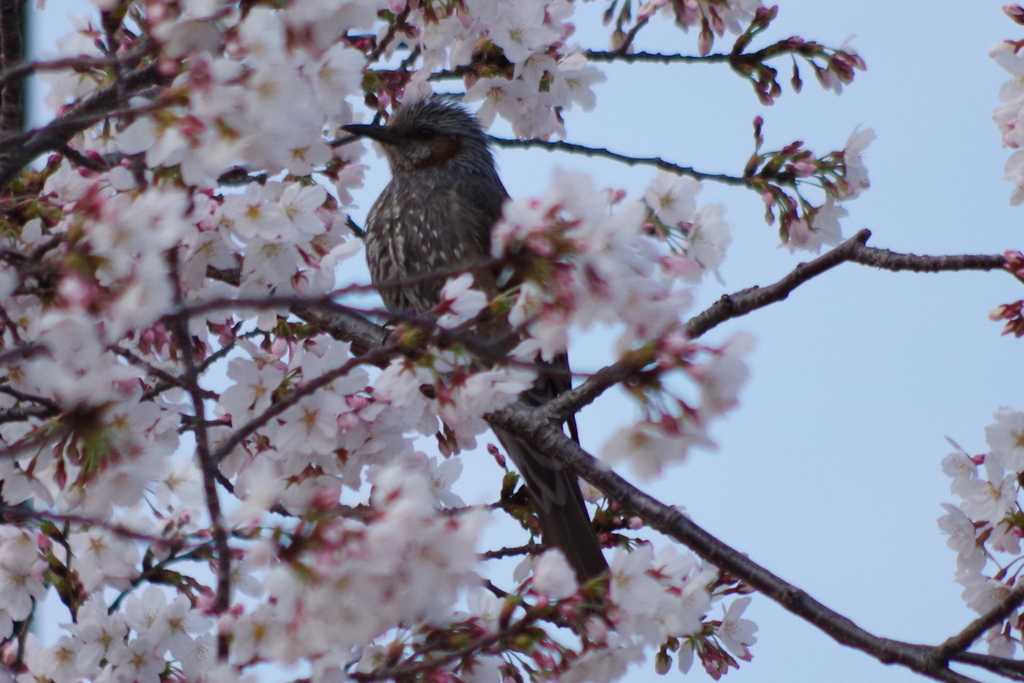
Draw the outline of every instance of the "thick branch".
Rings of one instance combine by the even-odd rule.
[[[640,517],[651,526],[688,547],[703,559],[737,577],[794,614],[814,625],[840,643],[861,650],[888,664],[900,664],[936,680],[963,683],[973,680],[949,670],[944,664],[936,664],[930,654],[934,648],[877,637],[861,628],[851,620],[825,606],[797,587],[783,580],[744,555],[720,541],[677,510],[662,503],[634,487],[595,459],[569,438],[555,425],[525,406],[514,404],[488,416],[489,423],[515,433],[565,464],[575,473],[604,492],[607,497]]]
[[[127,96],[154,85],[169,82],[170,76],[161,73],[155,62],[125,75],[119,87],[112,85],[98,91],[46,126],[31,132],[30,136],[24,144],[0,151],[4,154],[0,159],[0,189],[6,187],[15,176],[29,163],[41,154],[58,149],[69,142],[74,135],[92,125],[121,106],[120,96]]]
[[[351,342],[353,353],[360,356],[385,345],[387,336],[386,329],[373,323],[360,314],[333,302],[328,301],[314,306],[308,305],[295,305],[291,310],[295,315],[333,337]]]
[[[20,62],[23,58],[23,16],[25,0],[0,0],[0,46],[2,53],[4,67]],[[0,134],[5,135],[21,130],[24,125],[24,79],[13,79],[3,85],[0,101]]]

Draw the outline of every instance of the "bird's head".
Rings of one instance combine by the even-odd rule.
[[[358,124],[345,125],[341,129],[353,135],[370,138],[380,143],[388,159],[393,176],[399,176],[437,167],[460,166],[481,173],[494,172],[494,165],[486,137],[478,120],[460,105],[441,97],[431,97],[401,106],[385,126]]]

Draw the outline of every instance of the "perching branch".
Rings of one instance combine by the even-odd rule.
[[[878,637],[866,631],[847,618],[823,605],[804,591],[775,575],[740,552],[717,539],[673,507],[664,504],[636,488],[602,464],[568,437],[554,424],[524,405],[514,404],[487,416],[490,423],[515,433],[566,465],[576,474],[598,488],[611,500],[640,517],[649,525],[685,545],[703,559],[748,584],[789,611],[814,625],[840,643],[860,650],[887,664],[899,664],[936,680],[959,683],[967,683],[974,680],[951,671],[945,662],[936,662],[933,653],[939,649]]]

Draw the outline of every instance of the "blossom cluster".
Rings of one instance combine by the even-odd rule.
[[[689,342],[680,318],[691,305],[692,292],[681,284],[697,282],[720,265],[730,240],[731,227],[723,221],[723,207],[696,205],[699,183],[659,173],[639,201],[626,201],[624,192],[596,189],[588,176],[558,170],[545,196],[510,201],[494,231],[494,256],[524,265],[515,276],[521,281],[508,319],[527,332],[545,360],[565,351],[571,327],[587,328],[596,323],[626,325],[614,348],[620,356],[645,351],[658,359],[661,371],[680,369],[701,388],[701,405],[694,407],[659,384],[656,391],[635,393],[645,412],[644,420],[614,435],[602,452],[610,462],[626,459],[646,478],[658,474],[666,464],[682,461],[691,445],[712,445],[706,434],[708,422],[736,405],[738,392],[748,376],[742,358],[751,348],[750,341],[739,336],[716,350]]]
[[[698,49],[701,55],[707,55],[711,49],[716,36],[720,38],[727,32],[736,35],[752,22],[758,10],[764,10],[761,0],[686,0],[682,3],[669,0],[651,0],[640,6],[634,18],[627,5],[620,7],[615,23],[616,29],[612,37],[611,49],[621,49],[628,33],[627,25],[632,18],[634,26],[641,25],[657,13],[670,20],[685,31],[699,27]],[[606,24],[610,19],[616,5],[612,5],[605,15]]]
[[[738,666],[733,656],[748,662],[752,657],[749,647],[756,642],[756,623],[741,617],[751,598],[735,598],[723,612],[722,620],[711,620],[707,618],[713,604],[727,596],[745,592],[714,567],[700,562],[689,553],[678,553],[674,547],[666,546],[655,553],[650,545],[641,545],[629,553],[618,551],[612,561],[610,597],[616,608],[612,610],[616,646],[576,665],[586,667],[601,666],[600,662],[620,658],[626,663],[646,646],[659,646],[661,663],[671,663],[669,652],[675,650],[680,671],[687,673],[696,655],[710,675],[716,680],[732,666]],[[593,679],[578,677],[580,681]]]
[[[557,171],[545,196],[510,201],[494,230],[492,247],[495,257],[523,261],[531,270],[518,274],[523,280],[510,315],[511,324],[524,326],[537,341],[546,360],[565,350],[570,327],[588,328],[595,323],[625,322],[626,326],[615,347],[619,354],[657,339],[674,326],[693,300],[690,291],[673,286],[679,278],[694,279],[705,267],[696,260],[699,256],[696,246],[674,257],[644,230],[649,208],[641,201],[626,201],[623,192],[597,190],[588,175]],[[730,227],[720,222],[721,212],[711,209],[699,227],[691,228],[693,237],[703,234],[711,245],[707,254],[724,251]],[[674,188],[655,200],[665,216],[670,209],[662,204],[677,202],[669,217],[695,221],[698,213],[692,198],[671,198]],[[698,188],[684,186],[677,192],[695,194]]]
[[[985,428],[986,442],[991,451],[972,457],[953,442],[955,451],[942,460],[943,473],[952,478],[951,492],[960,499],[960,505],[942,504],[947,513],[939,519],[939,528],[949,537],[946,544],[957,553],[956,581],[963,586],[963,598],[968,607],[983,615],[994,608],[1019,584],[1020,539],[1024,533],[1020,511],[1021,475],[1024,471],[1024,412],[1004,407],[994,413],[995,422]],[[990,655],[1013,657],[1021,640],[1024,623],[1016,608],[1004,619],[990,628],[985,635]]]
[[[864,152],[876,136],[871,129],[856,129],[850,136],[843,150],[817,157],[798,141],[776,152],[764,153],[760,151],[762,122],[759,118],[754,122],[758,149],[746,167],[752,185],[760,189],[766,210],[765,221],[770,224],[778,219],[780,238],[790,252],[801,251],[820,253],[823,246],[834,246],[842,240],[840,220],[848,214],[842,204],[859,196],[870,184],[864,161]],[[823,196],[819,204],[805,195],[805,186],[817,187]]]
[[[993,119],[999,129],[1003,146],[1016,150],[1008,159],[1005,166],[1005,178],[1016,186],[1010,197],[1010,205],[1019,205],[1024,202],[1024,152],[1020,149],[1024,143],[1024,128],[1021,123],[1024,112],[1024,86],[1021,79],[1024,74],[1024,55],[1020,55],[1024,42],[1007,40],[994,45],[989,52],[989,56],[1001,67],[1011,74],[1012,78],[1003,84],[999,93],[1000,106],[993,111]],[[1003,10],[1010,18],[1019,23],[1021,9],[1018,5],[1008,4],[1003,6]]]
[[[590,87],[606,80],[600,70],[588,64],[579,46],[567,42],[575,30],[571,22],[575,6],[566,0],[528,0],[524,2],[505,0],[471,0],[458,5],[454,3],[443,17],[433,6],[429,17],[426,7],[412,13],[409,22],[419,29],[418,43],[423,55],[423,66],[410,78],[410,85],[422,87],[427,77],[439,68],[467,70],[464,79],[467,102],[483,101],[478,116],[488,128],[497,115],[510,122],[514,133],[520,137],[546,137],[554,133],[565,134],[561,113],[577,105],[587,112],[595,107],[595,96]],[[487,61],[496,65],[488,68],[479,63],[484,55]]]
[[[749,591],[717,569],[669,546],[655,553],[651,545],[643,543],[630,550],[618,549],[611,564],[609,591],[598,599],[592,585],[579,586],[573,571],[559,550],[550,550],[531,561],[524,561],[516,571],[517,590],[501,595],[476,585],[467,591],[466,610],[453,613],[449,619],[416,630],[406,629],[365,649],[355,670],[368,674],[401,654],[422,665],[427,661],[415,659],[429,641],[458,639],[485,642],[509,642],[509,649],[528,661],[537,677],[574,683],[607,683],[619,679],[631,664],[645,660],[650,649],[659,649],[656,667],[664,674],[676,655],[680,672],[688,673],[696,657],[716,681],[741,661],[751,661],[750,646],[756,642],[756,623],[741,617],[751,598],[739,596]],[[443,671],[468,682],[494,680],[509,673],[510,663],[489,653],[456,659]],[[535,627],[546,622],[572,623],[581,646],[572,648],[543,638],[544,631]],[[722,619],[709,618],[715,604],[722,604]],[[726,607],[723,601],[734,598]]]

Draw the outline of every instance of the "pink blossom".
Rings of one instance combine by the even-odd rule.
[[[751,597],[744,597],[733,600],[726,611],[725,616],[717,631],[718,636],[723,644],[732,654],[745,661],[751,661],[752,656],[748,647],[758,641],[753,635],[758,629],[755,623],[747,619],[742,619],[741,616],[751,601]]]
[[[565,599],[575,594],[579,588],[573,571],[561,550],[553,549],[547,551],[535,560],[533,569],[534,573],[533,590],[537,593],[553,601]]]

